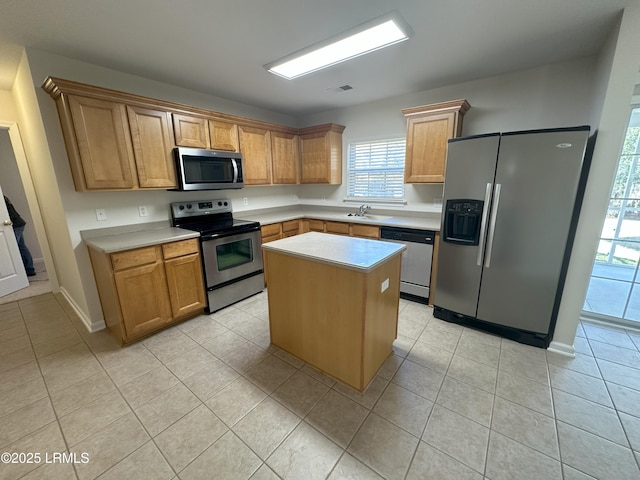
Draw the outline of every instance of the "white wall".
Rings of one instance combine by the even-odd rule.
[[[599,114],[598,125],[598,134],[590,173],[566,282],[553,343],[561,350],[573,345],[575,334],[587,289],[590,275],[615,173],[628,119],[629,107],[640,62],[640,2],[633,2],[625,9],[619,29],[615,30],[602,52],[597,77],[599,81],[597,91],[601,93],[602,104],[594,104],[594,114]]]
[[[456,99],[467,99],[471,106],[463,121],[463,136],[494,132],[572,126],[589,124],[593,98],[593,82],[596,60],[592,56],[565,63],[548,65],[542,67],[391,98],[351,108],[330,111],[301,118],[301,126],[332,122],[347,126],[343,135],[343,171],[345,173],[348,143],[369,139],[405,137],[406,121],[401,109]],[[442,185],[407,185],[405,190],[407,203],[403,210],[426,211],[433,210],[435,200],[442,197]],[[342,186],[305,188],[300,190],[300,202],[324,204],[341,204],[346,194],[346,182]]]

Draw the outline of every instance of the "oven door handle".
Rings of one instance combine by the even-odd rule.
[[[214,233],[202,235],[200,237],[201,241],[213,240],[216,239],[238,235],[239,234],[252,232],[256,231],[260,231],[260,227],[252,226],[248,226],[250,227],[238,228],[231,231]]]
[[[233,171],[233,183],[237,183],[238,181],[238,166],[236,161],[237,160],[232,158],[231,161],[232,161]]]

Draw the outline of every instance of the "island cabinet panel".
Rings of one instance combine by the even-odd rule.
[[[271,131],[272,157],[272,180],[274,184],[294,184],[299,183],[299,140],[298,136],[290,133]]]
[[[260,128],[245,126],[239,126],[240,150],[243,156],[244,176],[244,183],[247,185],[261,185],[272,183],[271,160],[271,139],[269,130]]]
[[[407,119],[407,135],[405,169],[405,183],[443,183],[445,178],[446,162],[448,140],[461,134],[463,116],[470,107],[466,99],[429,105],[402,110]]]
[[[239,152],[238,126],[236,124],[214,120],[209,120],[210,145],[212,149]]]
[[[173,125],[176,145],[186,147],[201,148],[205,149],[210,148],[209,139],[209,127],[207,119],[189,115],[175,113],[172,115],[173,121]]]
[[[127,111],[131,133],[136,168],[139,185],[143,188],[173,188],[177,186],[175,170],[172,154],[172,150],[174,142],[170,121],[170,116],[169,112],[140,107],[127,106]]]
[[[392,351],[392,344],[397,335],[397,327],[401,257],[399,253],[385,260],[371,270],[361,270],[280,252],[270,248],[265,248],[266,275],[269,288],[269,312],[271,340],[273,344],[298,357],[313,366],[360,391],[365,389]]]
[[[77,190],[110,189],[132,189],[136,184],[132,143],[129,134],[126,109],[123,104],[99,99],[74,95],[69,95],[68,100],[72,123],[71,128],[65,132],[67,147],[77,154],[77,158],[72,159],[72,169]]]

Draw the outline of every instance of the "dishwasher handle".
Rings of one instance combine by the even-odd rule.
[[[406,242],[426,244],[434,245],[435,231],[427,230],[382,226],[380,232],[380,240],[393,240],[402,242]]]

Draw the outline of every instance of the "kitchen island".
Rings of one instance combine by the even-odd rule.
[[[364,390],[392,351],[392,344],[397,335],[401,257],[404,245],[380,241],[314,232],[311,232],[263,244],[268,290],[270,329],[272,343],[322,371],[360,391]]]

